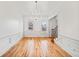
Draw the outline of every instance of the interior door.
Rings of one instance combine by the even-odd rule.
[[[50,19],[49,20],[49,33],[50,35],[49,34],[50,37],[53,36],[57,37],[58,35],[58,27],[57,20],[57,16],[55,16]]]

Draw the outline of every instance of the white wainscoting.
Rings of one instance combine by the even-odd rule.
[[[1,37],[0,40],[0,56],[1,56],[6,52],[14,45],[22,38],[22,35],[19,33],[14,33],[16,34],[11,34],[4,37]]]
[[[62,48],[66,51],[72,56],[75,57],[79,57],[79,40],[73,39],[69,37],[63,35],[59,35],[57,40],[54,41]]]

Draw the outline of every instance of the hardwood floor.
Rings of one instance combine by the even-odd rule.
[[[69,57],[71,56],[57,45],[58,44],[52,43],[51,38],[44,38],[46,37],[42,38],[41,37],[37,38],[39,37],[34,38],[28,37],[26,37],[21,40],[14,46],[2,56],[7,57],[26,57],[24,56],[31,57]]]

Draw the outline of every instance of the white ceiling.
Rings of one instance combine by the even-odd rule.
[[[37,11],[35,8],[36,4],[35,6],[35,1],[8,1],[6,2],[5,0],[4,2],[0,2],[0,16],[7,16],[5,15],[10,16],[18,16],[16,15],[24,16],[22,15],[32,16],[37,15],[49,17],[56,14],[60,13],[60,11],[63,5],[64,6],[67,7],[65,6],[70,4],[70,2],[65,3],[67,2],[63,2],[49,1],[38,1],[37,4]],[[77,3],[77,2],[76,1],[76,3]]]
[[[1,15],[4,14],[2,15],[6,14],[4,15],[9,14],[7,15],[11,14],[9,15],[13,14],[26,15],[30,15],[28,16],[35,15],[48,16],[49,16],[54,13],[56,12],[54,11],[58,11],[59,4],[57,2],[53,3],[55,2],[49,2],[45,1],[47,2],[43,1],[38,1],[37,4],[37,9],[35,9],[36,6],[34,1],[29,1],[31,2],[27,1],[25,1],[21,2],[23,1],[19,1],[11,2],[13,1],[9,2],[8,1],[6,2],[0,2],[0,9]]]

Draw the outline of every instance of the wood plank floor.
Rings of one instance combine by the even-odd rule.
[[[37,38],[39,37],[36,38],[26,37],[21,40],[14,46],[8,51],[3,55],[1,56],[8,57],[69,57],[71,56],[57,45],[58,44],[52,43],[51,38],[44,38],[46,37],[42,38]]]

